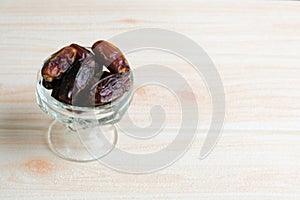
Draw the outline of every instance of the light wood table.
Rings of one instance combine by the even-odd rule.
[[[42,1],[38,0],[24,1],[1,0],[0,5],[0,152],[0,199],[190,199],[300,199],[300,77],[300,3],[296,1],[226,1],[222,2],[182,1],[75,1]],[[125,31],[148,27],[163,28],[181,33],[195,41],[206,51],[215,64],[223,81],[226,97],[226,118],[222,135],[216,147],[206,159],[199,161],[198,156],[210,122],[211,108],[210,96],[201,77],[195,80],[192,71],[184,71],[180,60],[170,57],[159,56],[155,51],[138,52],[127,57],[133,64],[143,64],[153,61],[165,62],[183,74],[196,91],[196,95],[199,106],[200,123],[195,142],[182,158],[171,166],[153,174],[135,175],[117,172],[96,162],[86,163],[74,163],[59,158],[50,151],[45,140],[45,135],[51,119],[38,108],[35,99],[35,88],[36,74],[43,60],[51,53],[63,46],[75,42],[88,45],[99,39],[107,38]],[[157,88],[139,89],[132,107],[131,117],[141,126],[146,126],[150,121],[149,108],[156,100],[165,106],[172,111],[172,105]],[[161,138],[147,141],[120,140],[120,147],[135,152],[158,150],[168,144],[173,136],[171,127]],[[180,123],[177,113],[170,113],[170,126]]]

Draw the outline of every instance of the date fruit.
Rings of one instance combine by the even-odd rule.
[[[112,74],[103,79],[98,82],[96,86],[95,91],[92,91],[92,95],[94,92],[95,96],[95,105],[97,106],[109,103],[109,102],[113,101],[121,96],[126,92],[129,90],[131,84],[129,74]]]
[[[79,61],[82,60],[87,57],[90,53],[88,50],[80,46],[75,44],[71,44],[70,46],[65,47],[61,49],[57,52],[51,55],[50,58],[45,61],[41,71],[43,76],[44,80],[48,82],[52,82],[54,78],[55,79],[59,79],[62,75],[64,73],[73,65],[75,61]]]
[[[130,69],[129,65],[125,57],[121,51],[117,47],[112,44],[108,42],[103,40],[99,40],[93,44],[92,49],[96,57],[99,61],[104,62],[108,69],[113,73],[119,73],[128,72]]]
[[[106,41],[100,40],[92,45],[92,52],[81,46],[76,44],[72,44],[61,49],[50,56],[50,58],[45,61],[41,71],[43,79],[41,84],[47,89],[52,89],[51,96],[59,101],[70,105],[90,107],[103,105],[111,102],[122,96],[126,92],[130,89],[131,83],[130,76],[130,68],[128,62],[122,52],[114,45]]]

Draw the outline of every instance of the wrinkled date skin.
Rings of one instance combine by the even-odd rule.
[[[108,69],[113,73],[120,73],[129,72],[130,68],[128,63],[122,52],[117,47],[112,44],[108,42],[103,40],[99,40],[93,44],[92,49],[97,59],[101,61],[102,62],[104,62]]]
[[[85,59],[81,62],[76,61],[70,69],[62,78],[59,84],[54,87],[52,92],[52,96],[58,100],[65,103],[74,105],[78,106],[82,106],[86,104],[85,101],[88,100],[88,104],[91,104],[91,100],[85,98],[91,86],[96,83],[99,79],[93,79],[96,72],[102,71],[102,66],[100,67],[95,61],[94,56],[91,55]]]
[[[49,59],[45,61],[42,70],[43,81],[41,82],[46,89],[52,89],[51,96],[64,103],[77,106],[83,106],[87,107],[94,106],[98,106],[109,103],[120,97],[129,90],[131,83],[129,75],[130,69],[129,65],[125,57],[119,49],[110,43],[102,40],[101,40],[93,44],[92,49],[93,53],[83,47],[76,44],[72,44],[51,55]],[[108,69],[110,71],[105,71],[104,66]]]
[[[126,92],[128,91],[131,85],[129,74],[115,74],[108,76],[97,83],[97,85],[94,92],[95,92],[95,105],[97,106],[109,103],[109,102],[113,101],[121,96]]]
[[[43,77],[45,81],[49,82],[49,83],[53,81],[53,79],[59,79],[62,75],[64,73],[73,65],[75,61],[79,61],[82,60],[87,57],[90,53],[88,50],[80,46],[75,44],[70,44],[72,45],[63,48],[57,52],[51,55],[50,58],[45,61],[41,71]]]
[[[88,86],[90,86],[98,81],[102,75],[103,71],[103,65],[102,63],[100,64],[97,63],[94,56],[90,56],[83,61],[79,70],[76,76],[76,82],[75,84],[77,92],[78,92],[85,89]]]
[[[78,62],[76,62],[68,72],[63,77],[60,84],[56,87],[54,87],[54,88],[51,95],[56,99],[60,101],[68,104],[72,104],[72,100],[73,96],[74,86],[76,75],[78,71],[80,66]]]

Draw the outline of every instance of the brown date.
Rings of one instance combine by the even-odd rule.
[[[72,104],[72,99],[73,95],[75,78],[80,66],[79,62],[75,62],[77,63],[74,63],[68,72],[63,76],[61,81],[60,84],[53,88],[51,96],[64,103],[71,104]]]
[[[97,106],[112,102],[110,101],[113,101],[121,96],[126,92],[128,91],[131,85],[131,81],[128,73],[123,73],[125,74],[113,74],[106,77],[102,79],[96,84],[96,88],[95,89],[91,91],[91,95],[95,95],[95,105]]]
[[[79,61],[83,59],[89,55],[90,53],[88,50],[80,46],[75,44],[70,44],[72,45],[63,48],[58,51],[50,56],[50,58],[45,61],[41,72],[43,77],[46,82],[52,82],[54,78],[55,79],[60,79],[63,73],[64,73],[71,68],[70,67],[74,64],[75,61]]]
[[[92,46],[93,53],[82,47],[76,44],[72,44],[51,55],[49,59],[45,61],[42,70],[43,81],[42,82],[43,86],[48,89],[52,89],[51,96],[61,102],[72,105],[79,106],[86,106],[86,107],[103,105],[115,100],[120,97],[129,90],[131,85],[130,74],[130,67],[123,53],[116,47],[112,44],[106,41],[100,40]],[[107,67],[108,71],[103,70],[103,66]]]
[[[104,71],[102,71],[103,65],[97,63],[94,56],[88,56],[81,64],[81,66],[77,74],[75,79],[75,83],[74,88],[76,91],[74,91],[75,94],[83,90],[88,86],[90,86],[95,83],[95,80],[99,79]]]
[[[93,44],[92,49],[95,55],[97,60],[104,63],[107,67],[112,73],[122,73],[130,71],[130,68],[128,63],[125,57],[121,51],[117,47],[112,44],[108,42],[103,40],[99,40]]]
[[[91,86],[96,82],[94,79],[96,72],[102,71],[102,67],[97,64],[93,55],[90,55],[81,62],[77,61],[73,65],[67,73],[63,76],[61,81],[59,85],[53,89],[53,97],[62,102],[78,106],[83,106],[83,105],[87,106],[91,101],[88,96],[89,91]]]

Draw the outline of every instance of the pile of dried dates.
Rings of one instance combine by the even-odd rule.
[[[43,79],[42,83],[45,88],[52,90],[51,96],[59,101],[70,105],[91,107],[89,106],[98,106],[109,103],[120,97],[131,88],[130,71],[130,67],[123,53],[114,45],[104,40],[101,40],[94,43],[91,49],[92,52],[85,48],[76,44],[72,44],[61,49],[52,55],[44,63],[41,71]]]

